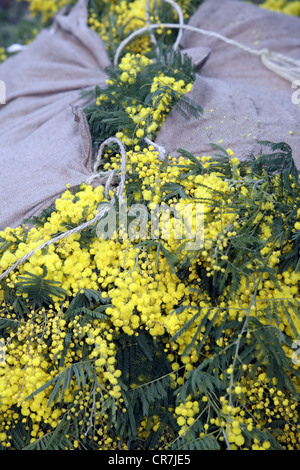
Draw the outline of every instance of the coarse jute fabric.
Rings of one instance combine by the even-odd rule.
[[[88,103],[88,98],[82,96],[80,91],[93,89],[95,85],[105,86],[106,77],[105,68],[111,64],[103,43],[99,36],[87,26],[87,0],[79,0],[68,15],[57,14],[51,30],[43,30],[28,48],[0,65],[0,79],[5,82],[7,91],[6,104],[0,106],[0,230],[22,224],[24,219],[39,215],[43,209],[48,208],[63,192],[68,184],[73,187],[90,180],[93,173],[91,140],[87,123],[81,110]],[[231,148],[237,157],[242,160],[252,153],[256,154],[261,150],[257,140],[284,141],[291,145],[296,163],[300,169],[300,110],[298,105],[292,102],[293,90],[290,83],[264,67],[259,58],[220,40],[185,30],[181,44],[184,51],[191,55],[196,64],[202,65],[189,96],[204,108],[204,116],[198,120],[192,118],[188,121],[175,111],[167,118],[156,139],[156,144],[164,146],[169,153],[175,156],[179,147],[187,150],[196,155],[210,155],[212,151],[210,143],[218,143],[225,148]],[[266,48],[300,60],[300,19],[264,10],[256,6],[235,0],[206,0],[191,19],[189,24],[219,33],[251,47]],[[101,184],[101,180],[92,178],[94,184]]]
[[[185,30],[181,44],[184,53],[193,50],[193,59],[197,61],[197,47],[202,55],[203,47],[210,49],[210,54],[204,66],[200,69],[193,87],[188,96],[204,108],[203,118],[186,120],[179,112],[172,112],[162,126],[155,142],[163,146],[170,155],[178,155],[177,149],[182,148],[196,155],[214,155],[210,142],[233,150],[236,157],[243,160],[252,154],[256,155],[264,148],[256,142],[261,140],[275,142],[286,142],[291,146],[296,164],[300,169],[300,105],[292,102],[292,97],[295,91],[290,83],[266,68],[262,63],[260,57],[251,54],[218,39]],[[300,18],[269,11],[248,3],[235,0],[206,0],[192,17],[189,24],[206,30],[215,31],[242,44],[259,49],[266,48],[300,60]]]
[[[24,219],[39,215],[42,210],[49,207],[66,189],[66,185],[70,184],[71,188],[79,185],[92,175],[92,150],[90,136],[84,114],[80,111],[88,102],[89,98],[83,96],[81,92],[94,89],[95,85],[104,86],[107,78],[104,70],[111,63],[101,38],[87,26],[87,0],[80,0],[67,16],[58,13],[50,30],[43,30],[33,42],[23,51],[5,61],[0,67],[0,79],[6,83],[6,104],[0,106],[0,229],[21,225]]]

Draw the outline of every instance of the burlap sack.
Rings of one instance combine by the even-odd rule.
[[[101,39],[87,25],[87,0],[80,0],[67,16],[58,15],[51,30],[43,30],[33,43],[26,50],[11,58],[0,66],[0,79],[6,83],[6,104],[0,106],[0,229],[21,224],[24,219],[38,214],[45,208],[49,207],[66,188],[68,182],[72,188],[87,180],[92,173],[90,137],[88,133],[81,135],[80,130],[85,131],[85,123],[74,119],[73,111],[71,105],[84,107],[88,100],[81,97],[81,90],[92,88],[96,85],[105,86],[106,76],[103,69],[111,64]]]
[[[7,91],[6,104],[0,106],[0,229],[21,224],[24,219],[40,213],[43,208],[47,208],[65,190],[67,182],[73,187],[88,179],[91,174],[91,145],[87,131],[83,139],[80,130],[86,130],[83,121],[75,121],[70,104],[85,106],[86,100],[80,98],[80,90],[99,85],[104,87],[106,78],[104,70],[110,62],[101,39],[87,27],[87,0],[80,0],[68,16],[57,15],[52,31],[44,30],[28,48],[0,66],[0,79],[5,82]],[[287,141],[291,144],[296,162],[300,167],[299,146],[299,109],[291,100],[293,90],[290,84],[264,68],[259,58],[242,51],[218,40],[187,32],[182,43],[183,47],[193,53],[194,60],[201,62],[204,48],[211,53],[192,90],[191,97],[205,108],[205,117],[198,121],[185,121],[179,114],[173,113],[165,122],[156,140],[157,144],[164,145],[174,156],[178,147],[184,148],[195,154],[211,154],[210,142],[220,143],[225,148],[230,147],[242,159],[256,149],[256,140]],[[298,58],[300,53],[300,20],[266,11],[254,6],[232,0],[206,0],[191,20],[191,24],[215,31],[251,46],[264,47]],[[197,47],[201,57],[197,58]]]
[[[175,156],[177,148],[183,148],[196,155],[214,155],[210,143],[220,144],[224,149],[231,148],[237,157],[243,160],[252,153],[257,154],[262,147],[257,144],[257,140],[268,140],[274,142],[288,142],[292,148],[296,164],[300,169],[300,110],[298,105],[292,102],[292,96],[295,91],[290,83],[266,68],[261,62],[260,58],[222,41],[193,32],[185,31],[182,42],[183,52],[193,49],[193,57],[197,56],[197,48],[208,47],[211,51],[209,58],[200,70],[192,90],[188,95],[204,108],[204,117],[199,120],[193,119],[187,121],[177,112],[173,112],[165,121],[156,139],[156,143],[165,147],[168,152]],[[214,31],[255,49],[266,48],[300,60],[300,19],[262,9],[257,6],[234,0],[206,0],[191,19],[189,24],[207,30]]]

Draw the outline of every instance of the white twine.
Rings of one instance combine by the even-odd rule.
[[[105,187],[105,196],[109,199],[109,191],[111,187],[114,180],[115,170],[111,170],[107,172],[99,172],[97,171],[101,163],[103,154],[104,148],[111,143],[117,143],[121,151],[121,172],[120,183],[117,190],[117,194],[118,198],[121,198],[124,190],[126,175],[126,151],[121,141],[115,137],[110,137],[103,142],[100,147],[94,165],[93,170],[93,174],[87,179],[86,184],[91,184],[94,179],[98,178],[106,180]]]
[[[288,81],[292,82],[292,83],[300,78],[300,61],[298,61],[282,54],[268,50],[267,54],[262,54],[261,57],[262,62],[265,66],[265,67],[274,72],[280,76]]]
[[[99,221],[106,213],[110,209],[106,205],[93,219],[82,224],[68,231],[62,233],[58,236],[43,243],[16,261],[13,265],[0,275],[0,281],[20,265],[27,260],[38,250],[40,250],[74,234],[78,233],[89,227]],[[124,189],[126,177],[126,151],[121,141],[115,137],[110,137],[101,144],[98,154],[97,160],[94,166],[94,171],[100,164],[104,148],[111,143],[116,143],[119,145],[121,152],[121,169],[120,182],[116,191],[116,196],[121,200]],[[112,180],[109,175],[108,182],[106,185],[106,192],[108,194]],[[110,200],[109,204],[113,205],[115,202],[115,195]],[[96,177],[94,173],[93,177]]]
[[[146,23],[149,27],[150,25],[150,4],[151,0],[147,0],[146,5],[145,15],[146,17]],[[153,44],[156,45],[157,43],[155,36],[151,30],[150,33],[150,37]]]
[[[168,3],[178,12],[179,20],[178,24],[172,23],[150,24],[150,0],[146,1],[146,18],[147,26],[136,30],[121,42],[116,51],[113,64],[117,67],[122,50],[137,36],[147,32],[151,34],[151,38],[154,44],[156,44],[155,36],[152,34],[152,30],[162,28],[171,28],[180,29],[177,38],[173,46],[174,50],[178,49],[183,33],[184,29],[219,39],[231,45],[239,48],[253,55],[260,56],[263,64],[270,70],[287,80],[293,82],[299,78],[300,74],[300,62],[282,54],[271,51],[266,48],[257,50],[222,35],[214,31],[210,31],[184,24],[184,18],[181,8],[172,0],[164,0]],[[101,162],[104,148],[111,143],[117,143],[121,151],[121,167],[120,182],[116,191],[116,195],[120,201],[122,198],[126,177],[126,151],[121,141],[115,137],[110,137],[102,143],[99,149],[96,161],[93,169],[94,173],[87,179],[86,184],[91,184],[95,178],[99,178],[103,177],[105,181],[105,196],[109,199],[109,192],[112,186],[115,174],[115,169],[108,172],[98,172],[97,170]],[[40,245],[28,253],[18,260],[13,265],[0,275],[0,281],[21,264],[30,258],[35,252],[72,235],[80,232],[99,221],[108,211],[107,205],[93,219],[82,224]],[[162,160],[167,156],[164,148],[156,144],[146,137],[145,142],[157,149]],[[110,204],[115,204],[115,196],[110,199]]]
[[[151,24],[135,31],[122,41],[115,52],[114,63],[115,67],[118,64],[121,52],[135,37],[148,32],[151,30],[162,28],[176,28],[182,30],[184,29],[205,35],[205,36],[214,37],[253,55],[260,56],[264,66],[283,78],[293,83],[300,75],[300,61],[276,52],[271,51],[267,48],[256,50],[239,42],[224,36],[216,32],[206,30],[186,24],[166,23],[159,24]]]
[[[152,146],[157,150],[159,154],[159,158],[162,160],[165,160],[166,156],[167,153],[165,148],[164,147],[159,145],[154,142],[151,141],[149,137],[145,137],[144,140],[147,144],[147,145]]]
[[[164,0],[165,2],[169,4],[177,11],[179,20],[179,25],[184,27],[184,16],[182,10],[178,4],[173,0]],[[173,45],[173,50],[177,50],[181,41],[183,33],[183,29],[180,26],[179,31],[175,42]],[[150,25],[151,27],[150,18],[150,6],[151,0],[147,0],[146,5],[146,22],[149,28]],[[150,29],[150,36],[153,44],[156,45],[157,42],[155,37],[152,31]]]

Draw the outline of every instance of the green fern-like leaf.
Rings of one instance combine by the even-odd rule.
[[[59,299],[63,299],[67,294],[65,290],[61,288],[59,282],[46,279],[47,272],[44,267],[44,272],[43,276],[39,276],[26,271],[25,272],[26,276],[20,276],[18,281],[15,286],[17,295],[26,295],[28,300],[30,304],[40,306],[45,305],[49,305],[53,303],[55,297]]]

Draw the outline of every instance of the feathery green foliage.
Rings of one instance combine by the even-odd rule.
[[[195,78],[196,69],[189,57],[166,46],[158,48],[149,55],[151,62],[143,66],[136,74],[132,83],[122,81],[122,68],[112,66],[107,68],[106,72],[110,81],[106,88],[96,87],[95,102],[89,105],[85,110],[91,130],[94,144],[98,145],[111,136],[125,130],[127,136],[134,137],[138,126],[127,110],[141,106],[147,109],[151,108],[153,112],[159,108],[161,102],[168,99],[168,114],[173,110],[179,112],[187,119],[192,115],[199,118],[202,113],[202,108],[188,97],[177,91],[168,85],[160,86],[156,91],[150,91],[154,80],[159,74],[172,77],[177,81],[181,80],[186,83],[192,83]],[[148,113],[144,118],[145,122],[141,128],[146,129],[153,121],[153,116]],[[136,137],[133,142],[145,148],[144,137]],[[150,133],[144,132],[150,139],[154,139],[161,123],[158,119],[158,129]],[[97,98],[101,97],[101,105],[97,104]]]

